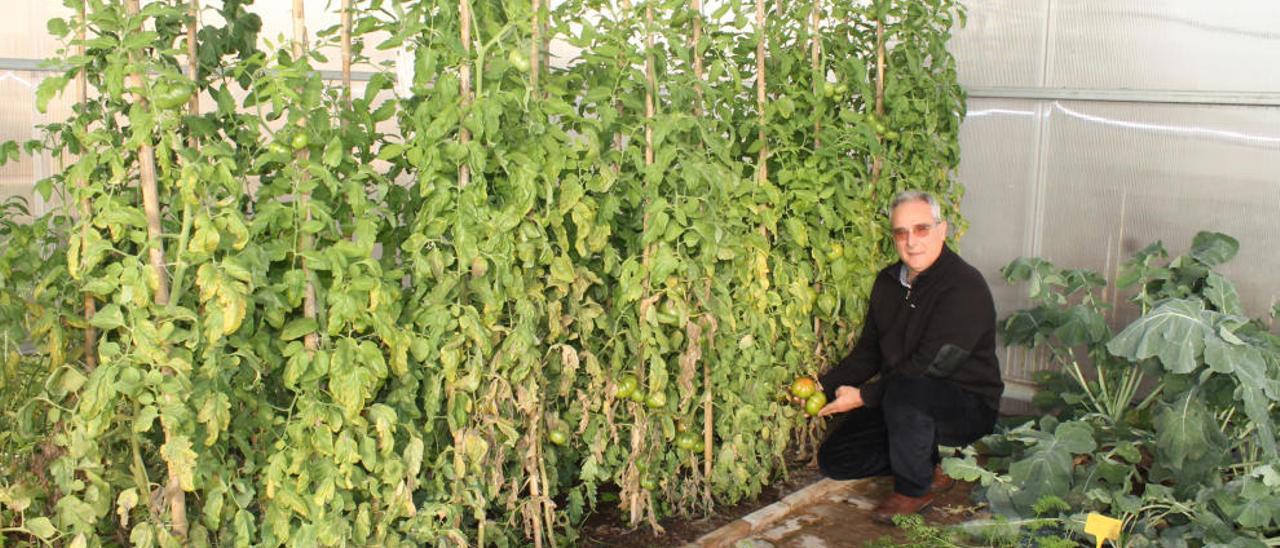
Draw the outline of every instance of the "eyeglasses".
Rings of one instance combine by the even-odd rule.
[[[928,236],[931,230],[939,225],[941,221],[925,224],[917,224],[911,227],[899,227],[892,230],[893,237],[895,241],[901,243],[906,241],[909,233],[918,239]]]

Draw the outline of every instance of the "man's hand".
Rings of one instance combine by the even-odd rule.
[[[850,386],[840,386],[835,391],[836,398],[825,406],[819,411],[818,416],[823,417],[838,413],[845,412],[862,407],[864,404],[861,394],[860,389]]]

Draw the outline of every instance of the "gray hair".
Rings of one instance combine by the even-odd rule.
[[[891,201],[890,208],[890,213],[900,205],[904,203],[919,201],[929,205],[935,222],[940,222],[943,220],[941,214],[941,207],[937,200],[928,192],[916,190],[905,190],[896,194]]]

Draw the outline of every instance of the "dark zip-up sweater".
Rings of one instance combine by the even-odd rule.
[[[835,389],[842,385],[859,387],[865,405],[876,408],[880,405],[885,378],[896,376],[918,377],[923,376],[946,380],[965,390],[978,394],[993,409],[997,409],[1004,387],[995,350],[995,309],[989,288],[980,273],[945,246],[937,260],[906,288],[899,275],[903,266],[900,261],[880,271],[874,282],[862,331],[852,352],[820,379],[829,400],[834,398]]]

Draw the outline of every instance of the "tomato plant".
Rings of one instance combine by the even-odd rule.
[[[705,10],[700,4],[571,0],[550,7],[538,2],[381,0],[350,2],[351,25],[319,32],[317,41],[261,45],[251,1],[215,3],[217,24],[193,28],[187,2],[65,3],[86,16],[49,25],[67,43],[66,71],[40,84],[41,106],[82,73],[90,89],[69,120],[48,125],[30,150],[65,151],[75,160],[39,187],[67,198],[18,249],[4,266],[43,291],[22,306],[0,302],[10,337],[39,344],[18,362],[45,365],[41,395],[25,397],[23,437],[16,446],[46,474],[39,484],[5,472],[0,512],[40,539],[104,539],[118,532],[134,544],[476,544],[570,542],[605,484],[614,484],[628,522],[655,526],[663,514],[703,512],[756,495],[782,470],[789,446],[812,451],[821,421],[798,421],[768,388],[825,368],[855,334],[872,273],[890,256],[879,211],[893,190],[911,185],[958,198],[951,179],[961,97],[943,45],[956,8],[948,1],[913,10],[881,1],[878,11],[838,3],[811,14],[809,5],[734,1]],[[351,89],[323,80],[314,66],[332,52],[373,70],[370,80]],[[892,43],[883,117],[871,118],[875,52]],[[368,62],[365,50],[396,50],[400,69]],[[877,43],[866,30],[878,14],[895,39]],[[571,60],[547,55],[551,41],[579,49]],[[891,142],[876,133],[875,120],[901,135]],[[187,107],[193,97],[213,99],[196,112]],[[295,29],[316,15],[297,12]]]

